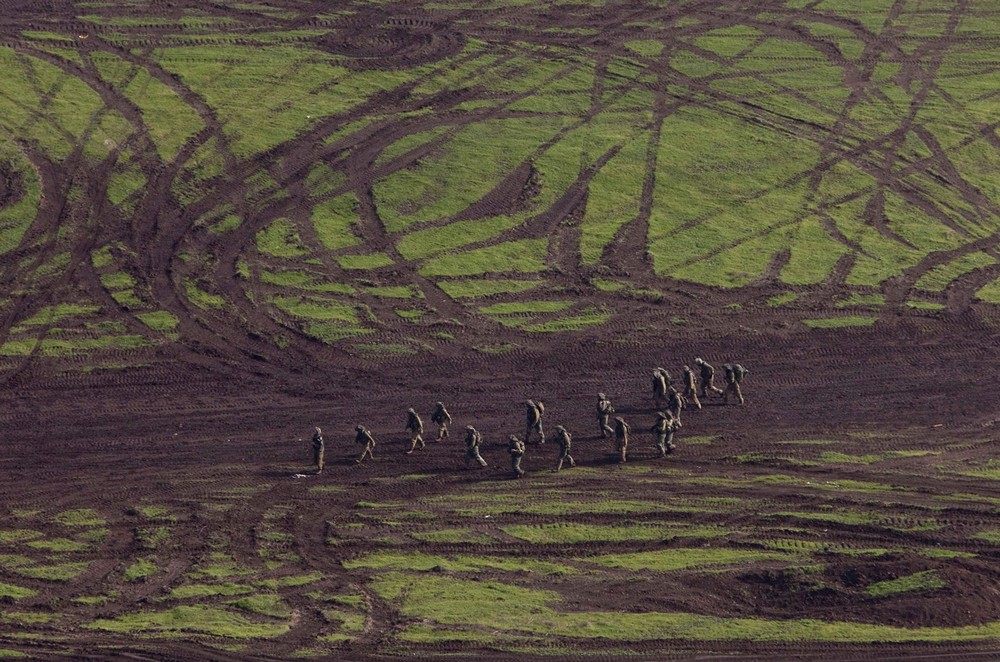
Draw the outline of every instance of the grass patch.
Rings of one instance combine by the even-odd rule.
[[[226,582],[218,584],[190,584],[174,588],[171,592],[169,597],[173,599],[183,599],[198,598],[221,595],[222,596],[231,596],[251,593],[255,590],[250,586],[246,585]]]
[[[437,543],[496,544],[496,539],[489,535],[472,529],[464,528],[455,528],[432,531],[410,533],[409,536],[420,541]]]
[[[38,531],[27,529],[13,529],[11,530],[0,530],[0,544],[15,544],[35,539],[43,536],[44,534]]]
[[[263,580],[256,583],[261,587],[272,590],[283,588],[303,586],[323,579],[324,575],[319,572],[314,572],[303,575],[295,575]]]
[[[155,612],[149,611],[123,615],[113,619],[99,619],[85,626],[91,629],[122,633],[148,632],[159,633],[195,633],[221,637],[242,639],[249,638],[271,638],[279,636],[287,632],[289,628],[288,623],[261,623],[252,621],[241,615],[220,608],[204,606],[179,606],[170,610]]]
[[[384,253],[373,253],[373,254],[339,255],[335,258],[338,264],[342,269],[349,270],[365,270],[376,269],[392,265],[393,261],[389,256]]]
[[[27,546],[37,549],[55,552],[75,552],[88,549],[90,545],[66,538],[56,538],[52,539],[27,542]]]
[[[292,611],[280,596],[271,594],[262,594],[242,598],[227,603],[239,609],[245,611],[275,618],[286,619],[292,617]]]
[[[764,561],[788,561],[797,560],[797,556],[781,552],[770,552],[716,548],[678,548],[669,550],[624,554],[612,554],[575,559],[612,568],[620,568],[634,571],[643,570],[662,572],[731,565],[744,565]]]
[[[169,541],[171,534],[171,528],[164,526],[158,526],[154,527],[141,527],[136,529],[136,539],[144,549],[156,549]]]
[[[545,281],[539,280],[484,279],[480,280],[471,279],[467,280],[438,281],[437,285],[451,298],[476,298],[493,296],[501,294],[515,294],[528,291],[545,284]]]
[[[845,316],[842,317],[811,319],[802,320],[802,323],[811,328],[818,328],[823,329],[868,326],[874,325],[878,318],[867,316]]]
[[[37,595],[37,591],[30,589],[6,583],[0,582],[0,600],[5,599],[15,600],[33,597],[33,596]]]
[[[517,558],[482,557],[465,555],[447,556],[430,555],[418,552],[402,552],[380,551],[353,560],[343,561],[342,565],[347,569],[365,568],[384,570],[475,572],[488,568],[513,572],[528,572],[549,575],[573,574],[577,572],[573,567],[561,564],[531,559]]]
[[[50,581],[68,581],[76,578],[84,572],[89,566],[89,562],[68,562],[66,563],[56,564],[45,566],[25,566],[12,569],[15,573],[22,576]]]
[[[146,559],[139,559],[125,570],[123,574],[123,580],[126,582],[133,582],[144,581],[146,577],[156,573],[157,569],[155,565],[150,561]]]
[[[152,330],[164,333],[173,331],[179,325],[179,319],[170,312],[161,310],[152,312],[138,313],[136,316],[140,321]]]
[[[868,587],[866,591],[869,595],[880,598],[905,592],[922,591],[931,591],[947,586],[947,582],[934,571],[930,570],[916,573],[895,579],[878,582]]]
[[[593,525],[569,523],[557,523],[537,525],[516,525],[500,527],[507,534],[534,544],[572,544],[592,542],[609,542],[669,540],[678,537],[716,537],[728,534],[729,530],[719,527],[707,526],[697,527],[663,526],[636,523],[626,526]]]
[[[450,254],[428,260],[420,270],[420,275],[450,277],[467,276],[488,273],[509,273],[513,272],[532,273],[543,271],[546,267],[545,262],[548,246],[548,239],[522,239],[455,254]]]

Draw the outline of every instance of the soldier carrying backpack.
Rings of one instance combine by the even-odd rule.
[[[742,394],[740,384],[749,371],[739,364],[724,364],[726,388],[723,395],[724,404],[728,404],[728,399],[731,392],[739,401],[740,405],[744,405],[744,398]]]

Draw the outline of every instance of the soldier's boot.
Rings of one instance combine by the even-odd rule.
[[[539,422],[537,426],[537,429],[539,437],[539,445],[541,445],[545,443],[545,437],[541,423]]]
[[[674,451],[676,447],[673,443],[668,443],[666,451],[667,454],[672,454]]]
[[[416,439],[416,440],[419,444],[419,448],[424,449],[426,446],[424,439],[423,440],[422,435],[418,435]]]
[[[480,456],[478,456],[477,459],[481,468],[484,468],[488,466],[488,463]]]
[[[561,471],[563,465],[564,459],[560,458],[557,466],[553,471],[553,472],[557,472]]]
[[[739,400],[741,406],[745,404],[744,397],[743,397],[739,383],[736,383],[735,388],[736,394]]]
[[[626,463],[626,452],[627,452],[625,448],[622,448],[620,452],[620,458],[619,463]]]
[[[530,443],[530,439],[533,428],[530,423],[526,425],[526,430],[524,440],[524,442],[526,445]]]
[[[567,456],[568,461],[569,460],[571,468],[576,466],[576,464],[574,460],[571,456]]]

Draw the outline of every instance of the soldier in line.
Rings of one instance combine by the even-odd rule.
[[[356,459],[356,463],[359,464],[364,460],[366,456],[373,460],[374,460],[372,449],[375,447],[376,443],[370,432],[362,425],[358,425],[355,429],[357,432],[355,442],[364,445],[363,451],[360,457]]]
[[[545,444],[545,439],[541,419],[544,410],[544,406],[541,400],[536,401],[526,400],[526,429],[524,443],[530,443],[532,431],[537,431],[539,439],[539,444]]]
[[[726,385],[725,391],[723,395],[724,404],[728,404],[729,395],[732,393],[739,401],[740,405],[744,405],[744,398],[742,394],[740,384],[742,380],[748,372],[741,364],[724,364],[725,373],[724,377]]]
[[[608,424],[610,416],[615,412],[614,408],[611,402],[604,393],[598,393],[597,396],[598,397],[596,410],[597,418],[602,438],[606,438],[610,435],[614,435],[614,430]]]
[[[560,471],[563,465],[564,461],[568,460],[570,467],[575,467],[576,464],[570,453],[572,445],[572,439],[570,434],[562,425],[556,427],[557,435],[556,440],[559,445],[560,453],[557,466],[554,470],[554,472]]]
[[[624,421],[622,417],[617,417],[614,419],[616,423],[615,430],[615,434],[617,445],[617,449],[620,454],[620,463],[625,463],[628,443],[628,435],[631,427]]]
[[[478,463],[480,467],[484,467],[488,466],[487,462],[480,456],[479,446],[482,440],[480,434],[473,426],[469,425],[466,428],[466,437],[465,441],[466,449],[466,468],[468,468],[470,460],[474,460]]]
[[[439,426],[437,439],[439,441],[448,436],[448,424],[452,423],[452,418],[446,409],[442,402],[436,402],[435,409],[431,417],[431,421]]]
[[[714,376],[715,372],[714,367],[709,364],[700,358],[696,358],[695,363],[700,367],[701,391],[701,397],[706,398],[709,391],[718,395],[722,395],[723,391],[714,385]]]
[[[652,385],[654,406],[660,406],[666,399],[667,395],[667,391],[670,381],[669,373],[661,367],[657,367],[653,372],[652,379]]]
[[[407,422],[404,431],[411,433],[410,441],[412,445],[406,453],[408,455],[413,453],[418,444],[421,449],[425,448],[425,443],[422,437],[423,427],[422,421],[416,412],[412,407],[407,410]]]
[[[657,422],[652,427],[650,431],[657,436],[657,441],[656,445],[660,453],[661,458],[674,452],[675,446],[672,441],[674,432],[679,427],[679,422],[667,413],[661,412],[657,412]]]
[[[321,428],[317,426],[312,437],[313,462],[316,467],[316,474],[322,473],[324,466],[324,457],[325,455],[324,440],[322,436]]]
[[[515,478],[520,478],[524,476],[525,472],[520,465],[521,461],[526,449],[524,442],[518,439],[515,435],[511,434],[509,437],[508,451],[511,456],[511,467]]]
[[[676,422],[679,429],[681,426],[680,414],[681,410],[685,408],[686,402],[684,398],[672,385],[669,389],[669,394],[667,402],[667,411]]]
[[[682,397],[691,402],[700,410],[702,408],[698,397],[694,372],[689,366],[685,365],[684,368],[684,389],[682,395]]]

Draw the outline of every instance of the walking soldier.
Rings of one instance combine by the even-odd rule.
[[[525,472],[520,465],[526,449],[525,444],[514,435],[512,433],[509,437],[508,453],[510,453],[512,470],[515,478],[522,478]]]
[[[407,410],[407,422],[404,430],[411,434],[410,443],[411,441],[411,447],[405,454],[412,454],[418,444],[421,449],[425,448],[425,443],[422,437],[423,427],[422,421],[413,408]]]
[[[726,388],[723,396],[724,404],[728,404],[729,395],[732,393],[739,401],[740,405],[744,405],[744,399],[741,389],[741,382],[748,372],[741,364],[725,364],[725,376]]]
[[[723,391],[714,385],[714,367],[709,364],[700,358],[696,358],[695,362],[700,368],[700,376],[701,382],[700,384],[702,397],[707,397],[708,391],[722,396]]]
[[[358,425],[355,429],[357,432],[355,442],[365,446],[361,455],[355,462],[359,464],[364,460],[366,456],[372,460],[374,459],[373,454],[373,448],[375,447],[376,443],[370,432],[362,425]]]
[[[316,467],[316,474],[322,473],[324,466],[324,458],[325,454],[324,441],[320,427],[315,427],[314,435],[312,437],[313,462]]]
[[[576,463],[570,454],[572,443],[572,439],[570,434],[562,425],[556,427],[557,436],[556,440],[559,445],[560,453],[558,460],[558,464],[554,471],[556,472],[560,471],[565,460],[569,462],[570,467],[575,467]]]
[[[628,435],[631,427],[624,421],[622,417],[615,417],[615,435],[617,446],[617,450],[620,454],[620,463],[625,463],[626,459],[628,440]]]
[[[674,451],[675,447],[672,440],[674,432],[679,426],[678,422],[668,414],[663,412],[657,412],[657,422],[652,426],[650,431],[657,436],[656,446],[660,452],[660,457],[664,457]]]
[[[684,385],[682,397],[691,402],[700,410],[702,407],[697,395],[696,382],[694,371],[689,366],[685,365],[684,368]]]
[[[466,428],[466,437],[465,441],[466,449],[466,467],[468,468],[470,461],[476,461],[480,467],[484,467],[488,466],[486,461],[481,457],[479,449],[482,439],[480,434],[473,426],[469,425]]]
[[[598,397],[596,410],[597,418],[602,438],[606,438],[610,435],[614,435],[614,430],[608,425],[610,416],[615,412],[614,408],[611,402],[604,393],[598,393]]]
[[[526,400],[526,429],[524,442],[529,444],[532,432],[537,432],[539,439],[539,444],[545,444],[545,438],[541,419],[544,412],[544,406],[541,400],[538,401]]]
[[[437,439],[440,440],[448,436],[448,431],[447,426],[453,421],[442,402],[436,402],[435,409],[430,420],[438,426],[438,435]]]

